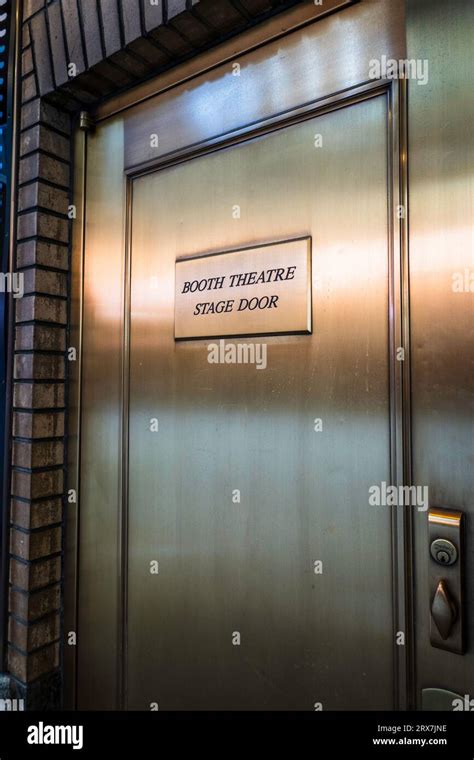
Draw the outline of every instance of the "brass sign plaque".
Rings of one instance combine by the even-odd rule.
[[[175,339],[211,338],[227,336],[253,336],[311,332],[311,238],[306,238],[233,251],[178,260],[176,264],[175,309]]]

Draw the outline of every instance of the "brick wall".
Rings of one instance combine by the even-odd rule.
[[[23,0],[21,108],[16,270],[24,276],[24,297],[15,301],[14,367],[11,471],[9,612],[7,665],[11,678],[12,695],[24,699],[28,709],[60,706],[62,544],[64,514],[67,504],[64,494],[67,459],[67,364],[69,293],[69,243],[72,223],[67,216],[71,197],[71,128],[78,111],[119,90],[167,68],[288,4],[275,0],[163,0],[156,6],[152,0]]]
[[[15,302],[14,364],[12,441],[9,621],[8,626],[8,669],[12,677],[13,692],[31,707],[58,707],[61,623],[61,559],[65,450],[65,393],[68,297],[69,226],[68,211],[71,178],[70,153],[71,116],[41,98],[35,65],[36,58],[30,18],[44,4],[27,0],[24,6],[22,65],[22,99],[20,125],[16,244],[16,270],[24,276],[24,296]]]

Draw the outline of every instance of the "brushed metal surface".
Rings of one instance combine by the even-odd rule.
[[[270,243],[257,247],[176,260],[175,285],[175,339],[206,337],[266,335],[311,332],[311,239],[306,239]]]
[[[387,176],[387,101],[383,95],[210,155],[133,180],[131,279],[128,562],[128,708],[147,709],[155,702],[163,709],[312,709],[320,701],[326,709],[390,709],[393,705],[393,669],[391,509],[368,506],[368,487],[390,479],[390,443]],[[174,269],[177,256],[264,243],[270,235],[275,239],[311,235],[315,241],[313,267],[313,315],[319,329],[312,335],[267,337],[268,367],[262,373],[247,365],[210,365],[205,342],[174,342]],[[323,134],[324,149],[315,148],[314,133]],[[232,219],[232,206],[241,203],[241,219]],[[322,560],[323,574],[314,574],[314,562]],[[323,420],[323,432],[315,432],[315,419]],[[232,636],[241,633],[240,647],[232,644]],[[232,501],[238,488],[241,502]],[[150,572],[156,561],[160,572]]]
[[[424,87],[410,81],[409,106],[410,268],[411,280],[414,482],[429,487],[430,504],[440,504],[464,512],[466,518],[465,541],[465,596],[467,651],[463,657],[431,647],[426,594],[429,584],[428,574],[426,513],[415,515],[417,605],[416,609],[418,701],[421,705],[421,689],[434,685],[460,693],[473,695],[474,673],[474,652],[472,644],[474,632],[474,469],[471,462],[474,445],[474,384],[473,295],[466,290],[457,291],[453,288],[456,276],[462,278],[466,269],[472,273],[474,262],[473,254],[472,217],[474,136],[472,128],[474,103],[465,93],[470,92],[472,75],[472,41],[474,34],[474,5],[466,0],[447,5],[440,0],[427,4],[420,0],[407,0],[407,56],[429,60],[429,83]]]
[[[81,472],[79,522],[79,562],[80,576],[78,600],[78,709],[114,709],[117,705],[116,697],[118,674],[120,619],[119,591],[121,579],[120,526],[121,398],[121,362],[124,262],[124,189],[122,156],[123,152],[123,126],[119,118],[88,138],[87,203],[85,229],[86,255],[84,265],[81,426],[80,457]]]
[[[403,0],[366,0],[246,53],[236,55],[235,61],[240,67],[237,77],[231,61],[210,70],[139,104],[125,114],[125,169],[141,166],[173,154],[184,146],[196,145],[283,113],[295,108],[350,89],[369,80],[370,60],[385,56],[399,59],[405,56],[404,5]]]

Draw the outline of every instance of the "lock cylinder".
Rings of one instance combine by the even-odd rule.
[[[431,556],[435,561],[441,565],[449,566],[456,563],[458,556],[458,552],[456,547],[449,539],[438,538],[431,542],[430,550]]]

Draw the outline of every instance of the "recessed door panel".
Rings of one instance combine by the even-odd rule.
[[[130,374],[128,504],[127,676],[128,708],[147,710],[153,702],[161,709],[313,710],[320,703],[323,709],[389,709],[393,707],[393,658],[391,524],[390,507],[369,505],[369,486],[390,481],[389,298],[387,195],[387,101],[382,95],[135,179],[131,213]],[[302,237],[312,238],[312,334],[243,338],[246,344],[265,344],[266,365],[208,362],[211,339],[174,341],[176,259]]]

